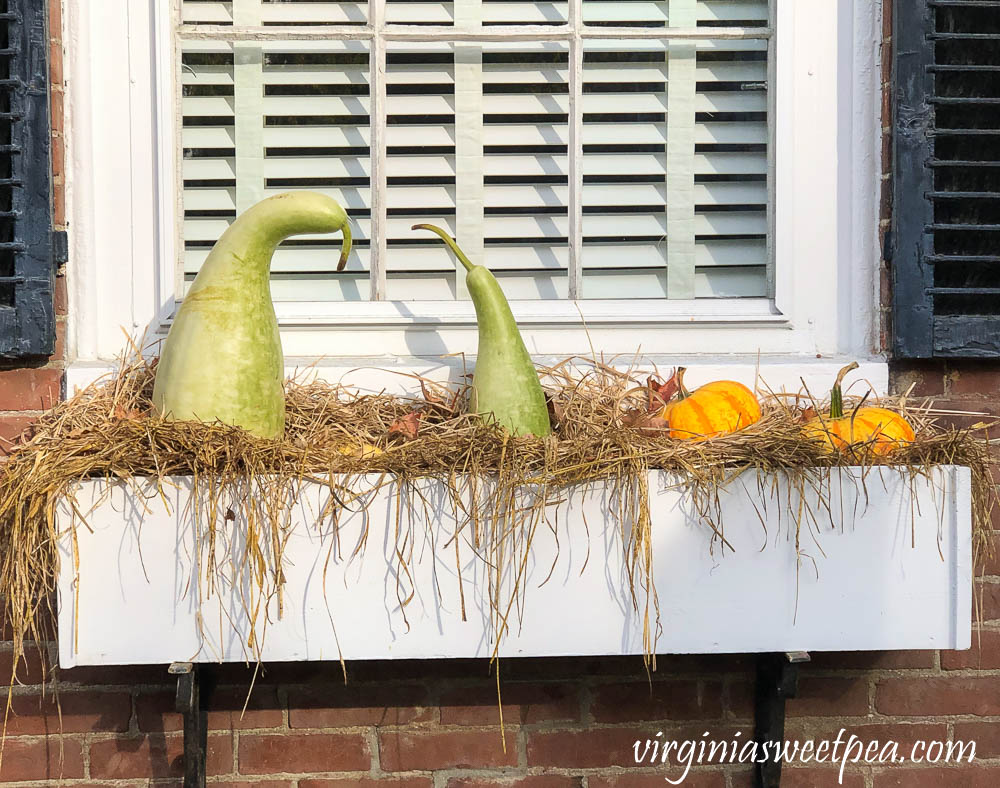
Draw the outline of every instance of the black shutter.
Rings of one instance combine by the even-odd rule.
[[[48,77],[48,41],[45,9],[47,4],[41,0],[0,0],[0,357],[9,358],[50,355],[53,350],[55,336],[53,298],[54,274],[51,211],[51,182]]]
[[[894,353],[901,358],[1000,357],[1000,0],[895,0],[894,195],[892,249]]]

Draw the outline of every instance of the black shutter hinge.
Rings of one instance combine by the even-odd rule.
[[[887,230],[884,235],[883,242],[882,256],[885,263],[891,263],[893,259],[895,247],[894,246],[894,234],[892,230]]]
[[[52,247],[53,263],[56,268],[68,262],[69,254],[69,248],[68,233],[64,230],[52,231]]]

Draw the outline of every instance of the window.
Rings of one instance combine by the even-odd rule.
[[[273,290],[277,300],[452,300],[463,297],[462,275],[437,239],[411,231],[414,220],[444,224],[472,255],[495,272],[511,299],[768,297],[768,6],[759,0],[676,0],[669,2],[548,2],[416,3],[212,2],[185,1],[182,6],[184,277],[188,282],[227,223],[257,200],[286,189],[322,189],[346,206],[359,228],[355,252],[345,273],[332,271],[335,249],[329,240],[298,239],[283,246],[274,263]],[[295,41],[263,34],[248,42],[239,29],[294,27]],[[372,218],[373,205],[384,205],[385,217]],[[345,26],[341,36],[324,28],[332,24]]]
[[[332,239],[296,239],[276,254],[273,283],[286,357],[375,356],[381,361],[475,352],[475,319],[450,256],[434,237],[409,231],[415,221],[435,221],[454,231],[470,256],[490,266],[502,281],[533,354],[559,356],[581,352],[728,357],[753,366],[757,359],[815,361],[818,355],[870,358],[875,354],[879,136],[878,49],[880,2],[864,0],[842,3],[742,0],[483,2],[181,2],[176,9],[134,7],[121,0],[83,0],[67,22],[84,30],[73,57],[77,89],[73,102],[79,171],[74,189],[75,250],[83,262],[74,289],[81,301],[73,339],[78,359],[101,361],[121,346],[121,330],[161,332],[213,241],[240,209],[269,193],[300,187],[327,191],[349,208],[359,242],[345,274],[333,272]]]

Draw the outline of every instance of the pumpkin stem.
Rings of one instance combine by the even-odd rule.
[[[836,378],[831,391],[831,398],[830,419],[839,419],[844,416],[843,405],[842,383],[848,373],[858,368],[858,362],[852,362],[840,370]]]
[[[683,380],[686,369],[685,367],[678,367],[675,372],[674,377],[677,388],[677,392],[676,397],[678,401],[685,399],[690,396],[690,393],[684,386]]]

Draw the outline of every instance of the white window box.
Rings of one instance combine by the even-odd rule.
[[[835,470],[828,478],[832,515],[812,502],[796,533],[794,488],[785,477],[762,479],[747,473],[731,482],[719,498],[728,550],[693,514],[691,496],[670,488],[671,476],[657,472],[649,474],[653,571],[661,630],[654,647],[658,653],[766,652],[817,650],[962,649],[970,647],[972,602],[971,489],[968,469],[944,466],[914,478],[903,468]],[[255,638],[264,661],[399,658],[486,657],[493,651],[487,565],[472,546],[469,528],[452,542],[455,524],[441,484],[429,481],[422,485],[429,506],[403,507],[397,530],[395,485],[386,486],[371,496],[366,515],[342,511],[338,547],[330,523],[316,527],[316,516],[330,495],[325,488],[306,484],[292,513],[284,563],[283,613],[279,619],[276,597],[259,614]],[[245,608],[256,601],[246,580],[216,583],[212,592],[193,562],[205,530],[191,516],[190,479],[177,477],[165,486],[169,510],[148,481],[140,480],[141,496],[126,485],[90,480],[79,484],[75,501],[89,528],[74,520],[79,574],[74,569],[73,513],[68,503],[61,506],[58,526],[66,531],[62,542],[59,627],[61,666],[254,660]],[[502,656],[643,654],[644,597],[635,608],[628,590],[621,531],[605,485],[574,489],[548,515],[559,536],[544,524],[536,529],[523,584],[523,605],[515,603],[499,650]],[[226,522],[216,547],[219,576],[231,578],[243,559],[238,523]],[[397,546],[408,552],[408,575],[398,573]],[[367,525],[366,549],[351,558]],[[398,602],[414,592],[403,617]],[[650,602],[649,614],[656,624],[657,608]]]

